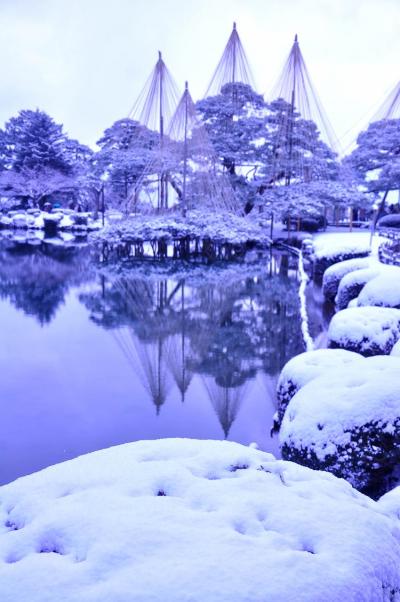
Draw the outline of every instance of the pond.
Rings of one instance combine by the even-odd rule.
[[[246,444],[254,442],[262,449],[279,455],[278,438],[270,435],[275,405],[275,388],[279,371],[288,359],[304,350],[299,311],[297,262],[295,257],[279,251],[238,264],[226,262],[209,266],[192,263],[142,261],[121,266],[99,264],[95,251],[88,246],[65,246],[56,239],[34,245],[7,240],[0,243],[0,375],[1,422],[0,427],[0,482],[4,483],[42,468],[91,451],[130,441],[170,437],[186,437],[234,440]],[[313,329],[320,329],[318,300],[310,299],[311,322],[315,317]]]

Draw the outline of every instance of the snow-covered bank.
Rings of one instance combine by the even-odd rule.
[[[352,489],[350,485],[326,473],[316,472],[291,463],[276,460],[268,454],[233,443],[187,440],[164,440],[133,443],[87,455],[21,479],[0,489],[1,534],[0,539],[0,598],[2,602],[129,602],[138,601],[265,602],[317,602],[395,602],[400,600],[400,541],[397,520],[387,517],[380,506]]]
[[[44,230],[47,228],[64,231],[87,232],[98,230],[102,227],[102,220],[94,217],[92,213],[88,212],[84,213],[66,209],[55,210],[51,212],[43,211],[39,210],[17,211],[11,211],[7,214],[0,214],[0,229],[23,230]]]

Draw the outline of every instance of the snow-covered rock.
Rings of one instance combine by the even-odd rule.
[[[339,309],[344,309],[349,306],[350,301],[357,298],[360,293],[367,282],[377,277],[381,270],[376,264],[374,267],[369,267],[352,271],[341,278],[335,300],[336,307]]]
[[[363,364],[343,366],[308,383],[291,399],[283,419],[280,434],[283,457],[316,469],[327,470],[346,479],[360,489],[377,487],[385,475],[391,472],[400,460],[400,359],[388,356],[377,356],[363,360]]]
[[[5,215],[0,215],[0,227],[6,228],[12,226],[12,218]]]
[[[294,357],[285,364],[280,374],[277,385],[277,394],[278,408],[276,421],[278,426],[281,422],[287,406],[289,402],[296,392],[306,384],[317,377],[347,364],[365,360],[362,355],[349,351],[341,349],[320,349],[302,353]]]
[[[358,306],[376,306],[391,307],[400,309],[400,267],[389,266],[385,266],[385,272],[368,282],[359,294],[358,301]]]
[[[391,308],[377,307],[352,307],[340,311],[332,317],[328,331],[328,347],[333,348],[339,348],[357,352],[367,356],[383,354],[389,354],[393,346],[400,337],[400,310]]]
[[[59,225],[60,229],[66,230],[72,228],[74,224],[74,222],[70,215],[63,215],[61,221],[60,219]]]
[[[33,222],[33,218],[27,214],[25,213],[18,213],[12,216],[12,226],[15,228],[22,228],[20,229],[28,228],[30,222]]]
[[[385,515],[379,504],[354,491],[349,484],[327,473],[317,472],[283,461],[277,461],[270,455],[235,443],[185,440],[164,440],[133,443],[90,454],[21,479],[0,489],[0,596],[1,602],[196,602],[290,602],[398,602],[400,598],[400,541],[395,519]]]
[[[350,259],[336,263],[327,268],[325,272],[324,271],[322,286],[323,293],[326,299],[333,301],[338,291],[338,288],[341,280],[345,275],[360,269],[368,268],[372,261],[367,257],[362,258]]]

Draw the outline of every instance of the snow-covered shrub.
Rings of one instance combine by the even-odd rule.
[[[398,214],[395,214],[391,215],[387,215],[381,218],[378,223],[378,227],[387,228],[393,228],[400,229],[400,215]]]
[[[281,426],[280,437],[283,457],[315,469],[326,470],[346,479],[359,489],[377,489],[385,476],[400,462],[400,358],[381,356],[366,359],[358,369],[355,365],[343,366],[308,383],[293,397],[288,406]]]
[[[400,356],[400,339],[393,347],[390,355],[393,356]]]
[[[110,224],[97,235],[95,239],[100,242],[119,242],[140,241],[144,242],[162,239],[168,241],[179,238],[187,237],[191,240],[208,238],[218,243],[245,244],[250,241],[258,243],[264,246],[268,245],[270,241],[266,230],[260,226],[258,222],[250,217],[243,217],[228,213],[220,213],[193,211],[188,211],[185,218],[178,214],[139,216]]]
[[[350,237],[348,241],[341,237],[330,237],[324,236],[317,240],[314,246],[314,274],[317,279],[321,278],[324,273],[331,265],[347,260],[356,258],[367,257],[370,252],[369,244],[364,240],[360,240],[359,237]]]
[[[347,308],[351,300],[356,299],[362,290],[366,283],[376,277],[379,273],[379,267],[377,266],[354,270],[346,274],[340,281],[337,293],[335,300],[336,306],[339,310]]]
[[[281,372],[279,378],[277,385],[277,396],[278,406],[276,422],[278,427],[282,421],[287,406],[291,399],[299,389],[313,379],[332,370],[334,370],[343,365],[347,365],[356,361],[364,360],[363,356],[352,352],[340,349],[319,349],[309,352],[305,352],[294,357],[286,363]]]
[[[357,270],[366,268],[370,266],[370,258],[358,258],[356,259],[350,259],[345,261],[341,261],[327,268],[323,276],[322,288],[325,298],[333,302],[337,294],[339,285],[342,278],[346,275]]]
[[[385,266],[385,272],[368,282],[359,294],[358,301],[358,306],[377,306],[397,308],[400,309],[400,268]]]
[[[178,602],[186,600],[209,602],[323,602],[397,602],[400,598],[400,544],[396,531],[397,521],[380,510],[379,504],[358,493],[347,483],[327,473],[315,472],[292,463],[275,460],[270,454],[229,442],[184,440],[161,440],[132,443],[92,453],[18,480],[0,489],[0,599],[4,602],[118,602]]]
[[[377,307],[352,307],[340,311],[333,316],[328,331],[328,347],[333,348],[339,348],[357,352],[365,356],[384,354],[389,354],[393,346],[400,337],[400,310],[391,308]]]

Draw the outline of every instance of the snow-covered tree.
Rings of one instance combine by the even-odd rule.
[[[25,205],[38,206],[42,206],[49,196],[58,193],[68,193],[71,198],[75,197],[77,193],[77,184],[74,179],[56,170],[49,168],[45,168],[40,170],[34,169],[23,168],[18,171],[14,170],[5,170],[0,173],[0,197],[12,199]]]
[[[22,110],[17,117],[13,117],[6,123],[4,132],[5,138],[7,161],[9,167],[17,171],[25,169],[32,170],[52,169],[65,174],[69,173],[70,169],[65,150],[67,137],[63,130],[62,125],[56,124],[53,119],[44,112],[39,110]]]
[[[321,180],[312,182],[272,187],[265,190],[259,201],[263,207],[280,219],[293,218],[320,218],[330,209],[348,207],[371,210],[374,199],[373,195],[360,191],[354,182]]]
[[[263,152],[266,159],[262,171],[270,184],[309,182],[317,180],[328,180],[337,178],[338,172],[338,165],[335,154],[321,139],[317,126],[313,121],[303,119],[298,111],[292,108],[290,104],[280,98],[268,104],[268,114],[266,118],[266,126],[267,134],[265,138],[265,145],[268,150]]]
[[[379,192],[389,190],[400,190],[400,119],[385,119],[370,124],[366,131],[361,132],[357,139],[357,147],[346,160],[351,165],[367,188],[373,192]]]
[[[154,151],[159,147],[159,138],[157,133],[153,132],[133,119],[125,118],[115,122],[110,128],[106,129],[102,137],[97,143],[100,149],[93,158],[94,170],[98,175],[107,174],[109,191],[119,202],[126,201],[130,192],[131,188],[154,158]]]
[[[196,108],[202,121],[205,125],[217,155],[225,169],[232,175],[236,175],[239,166],[251,166],[257,164],[261,157],[261,148],[264,142],[265,132],[265,103],[262,96],[254,92],[249,85],[237,82],[225,84],[218,95],[208,97],[196,103]]]

